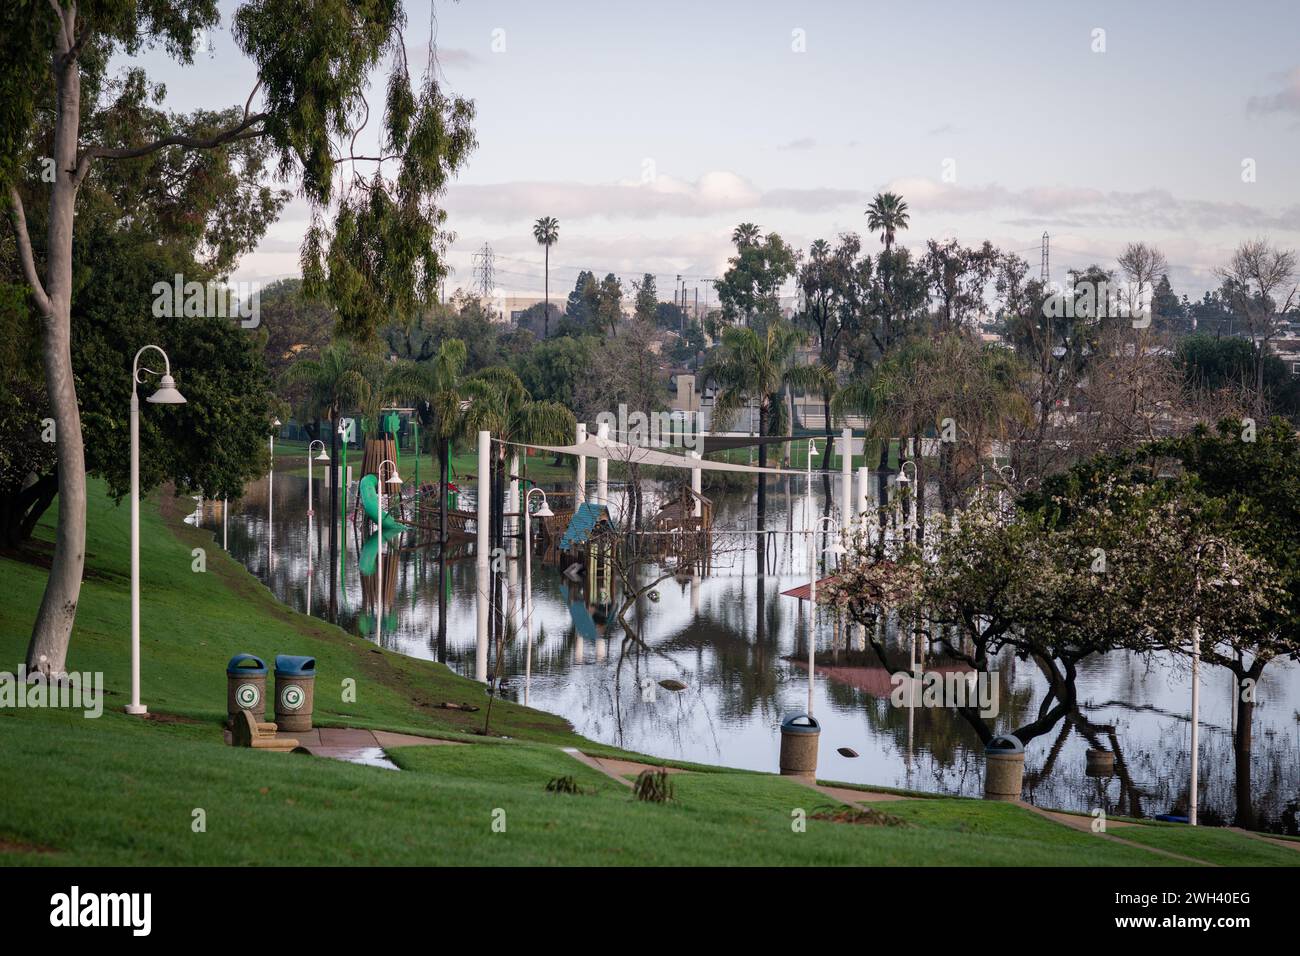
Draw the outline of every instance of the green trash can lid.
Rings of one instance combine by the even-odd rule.
[[[1024,753],[1024,746],[1017,736],[1011,735],[998,735],[991,739],[986,746],[986,752],[1007,753]]]
[[[252,676],[265,675],[267,671],[267,664],[254,654],[237,654],[229,660],[227,667],[227,674],[231,676]]]
[[[786,717],[781,724],[781,732],[785,734],[812,734],[819,733],[820,729],[819,722],[809,714],[799,713]]]
[[[275,661],[275,672],[277,676],[294,677],[309,677],[314,676],[316,663],[314,657],[286,655],[277,655]]]

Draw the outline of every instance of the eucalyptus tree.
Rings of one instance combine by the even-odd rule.
[[[824,239],[815,240],[810,246],[808,258],[801,266],[798,278],[803,304],[798,320],[817,332],[820,363],[833,372],[838,368],[845,345],[861,332],[866,319],[872,274],[872,259],[861,254],[861,239],[856,233],[843,233],[834,248]],[[828,450],[833,436],[832,401],[838,386],[838,379],[833,374],[827,380],[822,390],[825,436]],[[824,478],[829,497],[829,473]],[[823,462],[829,461],[829,455],[823,455]]]
[[[555,217],[545,216],[536,220],[533,227],[533,235],[536,242],[544,247],[545,264],[544,269],[544,331],[543,338],[549,338],[549,320],[550,316],[549,299],[549,248],[558,242],[559,234],[559,221]]]
[[[723,330],[719,349],[707,360],[703,373],[703,382],[717,386],[712,422],[714,430],[724,429],[737,412],[752,405],[758,409],[759,467],[766,468],[766,440],[775,430],[775,434],[787,434],[789,422],[783,423],[781,393],[786,387],[805,392],[816,392],[828,387],[833,373],[820,363],[797,364],[797,349],[806,339],[805,333],[777,317],[761,331],[746,327],[732,326]],[[760,540],[764,535],[766,510],[766,475],[758,474],[757,527]]]
[[[722,278],[714,282],[725,320],[760,327],[781,318],[781,310],[779,293],[783,283],[796,274],[797,264],[794,250],[774,231],[760,238],[755,225],[747,223],[739,225],[732,236],[737,250]]]
[[[241,145],[260,140],[282,176],[299,178],[299,190],[313,210],[302,252],[305,285],[328,292],[344,330],[365,338],[379,323],[429,300],[445,270],[443,255],[448,239],[438,198],[473,146],[473,104],[441,91],[432,54],[418,83],[411,80],[403,31],[407,20],[403,3],[317,4],[305,18],[299,0],[246,0],[232,16],[234,43],[256,66],[253,90],[236,102],[184,116],[155,107],[163,91],[137,67],[114,79],[109,72],[118,60],[157,46],[183,66],[192,66],[202,35],[219,24],[218,0],[52,0],[5,4],[0,12],[0,48],[6,68],[0,81],[0,179],[23,273],[43,324],[43,367],[57,440],[59,521],[49,577],[27,653],[30,670],[63,673],[80,590],[85,550],[86,486],[84,445],[70,343],[70,311],[74,285],[73,247],[79,191],[107,164],[130,164],[138,176],[157,176],[179,188],[209,180],[222,155],[240,155]],[[22,187],[45,187],[49,210],[45,242],[32,242]],[[369,109],[369,85],[386,56],[392,61],[383,108]],[[261,178],[261,159],[244,152],[246,159],[225,168],[234,182]],[[379,144],[372,154],[355,152],[359,132],[378,116]],[[223,223],[237,234],[241,218]]]

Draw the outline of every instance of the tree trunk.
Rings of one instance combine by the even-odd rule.
[[[766,572],[766,546],[765,529],[766,507],[766,474],[761,472],[758,476],[756,541],[757,547],[757,573],[761,576]],[[765,436],[768,416],[766,402],[759,403],[759,415],[758,432],[760,440],[758,449],[759,467],[766,468],[767,458],[766,452],[767,446],[761,439]]]
[[[439,616],[437,640],[437,659],[441,664],[446,664],[446,638],[447,634],[446,621],[447,603],[446,599],[447,583],[447,518],[450,452],[448,439],[439,439],[439,566],[438,599]]]
[[[1235,791],[1236,804],[1235,825],[1247,829],[1254,829],[1257,825],[1252,796],[1251,770],[1252,724],[1254,701],[1244,699],[1242,677],[1251,676],[1244,673],[1236,678],[1236,691],[1238,695],[1238,710],[1236,730],[1234,737]],[[1256,682],[1259,674],[1253,674]]]
[[[330,616],[337,624],[337,606],[338,578],[337,563],[339,540],[339,521],[340,511],[338,489],[340,482],[341,462],[339,456],[339,439],[336,418],[330,418],[331,441],[330,446],[331,461],[329,467],[334,470],[330,484],[328,524],[329,528],[330,568]]]
[[[48,301],[43,348],[43,362],[52,417],[55,421],[58,474],[58,527],[49,577],[27,651],[26,664],[29,672],[39,671],[48,675],[63,673],[79,597],[84,564],[87,498],[83,440],[70,351],[70,309],[72,289],[72,250],[80,105],[80,77],[77,59],[69,56],[68,29],[56,31],[56,68],[57,102],[53,151],[57,175],[50,194],[45,293]],[[69,22],[76,19],[75,3],[62,14]]]
[[[12,549],[20,547],[32,534],[37,523],[51,504],[58,489],[57,470],[37,478],[30,484],[15,493],[0,497],[0,546]]]

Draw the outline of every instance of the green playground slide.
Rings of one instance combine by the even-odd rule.
[[[359,556],[359,568],[362,576],[369,577],[376,573],[378,560],[379,536],[378,532],[373,532],[364,543]],[[399,529],[387,529],[384,533],[384,541],[386,545],[401,533]],[[394,560],[395,556],[388,554],[388,560]]]
[[[359,482],[359,493],[363,510],[371,521],[378,522],[378,495],[377,491],[378,479],[374,474],[367,474]],[[383,517],[383,528],[386,533],[392,531],[405,531],[410,530],[407,526],[395,520],[392,515],[386,513]]]

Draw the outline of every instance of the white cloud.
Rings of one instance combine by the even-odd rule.
[[[1300,67],[1296,67],[1282,77],[1283,84],[1281,89],[1266,96],[1251,96],[1247,102],[1247,110],[1252,113],[1271,113],[1280,112],[1300,115]]]

